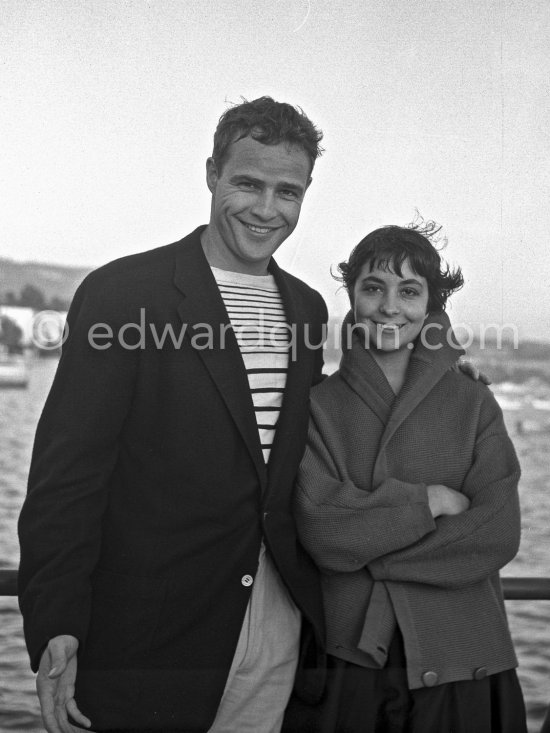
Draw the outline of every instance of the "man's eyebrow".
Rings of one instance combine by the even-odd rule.
[[[231,183],[237,183],[243,181],[249,182],[259,186],[263,186],[265,182],[262,179],[246,173],[236,173],[229,179]],[[305,187],[295,182],[281,181],[277,183],[277,190],[292,190],[298,194],[303,195],[305,191]]]
[[[289,189],[297,191],[302,192],[304,191],[304,187],[301,185],[297,183],[293,182],[283,182],[285,181],[278,183],[278,188],[281,189]]]
[[[258,185],[262,183],[261,179],[255,177],[249,174],[243,173],[235,173],[230,179],[231,182],[245,181],[256,184]]]

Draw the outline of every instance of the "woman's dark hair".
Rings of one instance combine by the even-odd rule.
[[[463,286],[464,282],[460,267],[452,269],[442,262],[436,243],[440,243],[438,236],[441,230],[441,226],[432,221],[425,221],[418,218],[406,227],[392,225],[379,228],[371,232],[354,247],[347,262],[343,262],[338,265],[340,276],[334,275],[335,279],[343,282],[353,306],[353,292],[355,283],[365,264],[370,264],[370,270],[378,268],[395,272],[398,276],[402,277],[401,267],[406,260],[416,274],[425,278],[429,288],[428,311],[434,313],[444,312],[448,297]],[[445,246],[447,240],[443,240],[441,247]]]
[[[251,101],[243,100],[243,103],[230,107],[220,118],[215,132],[212,156],[219,174],[228,155],[230,145],[240,139],[249,136],[263,144],[274,145],[284,142],[301,147],[310,159],[312,171],[316,159],[322,154],[323,149],[320,145],[323,134],[311,121],[300,108],[294,108],[291,104],[277,102],[270,97],[264,96]]]

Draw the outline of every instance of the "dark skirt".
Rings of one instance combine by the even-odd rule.
[[[390,647],[387,665],[382,669],[369,669],[328,656],[327,686],[323,700],[316,706],[307,705],[293,696],[286,711],[282,733],[527,733],[525,709],[522,693],[515,670],[509,670],[477,680],[466,680],[413,690],[408,689],[402,636],[399,631],[395,636]]]

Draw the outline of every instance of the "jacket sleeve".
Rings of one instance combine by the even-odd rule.
[[[101,534],[101,520],[107,504],[107,487],[118,453],[118,437],[129,408],[134,382],[136,352],[125,349],[113,338],[108,349],[93,348],[89,338],[89,328],[99,323],[113,325],[113,294],[101,289],[101,282],[89,276],[76,293],[67,318],[68,335],[51,389],[38,425],[29,475],[28,492],[19,520],[21,555],[18,584],[26,639],[33,669],[37,668],[41,652],[51,637],[61,634],[72,634],[84,643],[89,623],[91,593],[90,576],[98,560]],[[105,345],[106,339],[95,341]]]
[[[378,580],[417,582],[449,588],[461,587],[481,581],[507,564],[518,552],[520,537],[520,515],[518,491],[520,468],[513,445],[506,431],[500,408],[489,390],[481,406],[479,425],[472,464],[463,482],[462,491],[471,501],[469,509],[458,515],[440,517],[436,520],[437,530],[413,545],[370,562],[368,567],[373,577]]]
[[[414,484],[389,478],[374,491],[354,485],[347,474],[344,461],[337,458],[343,454],[335,431],[320,410],[313,406],[308,435],[308,443],[298,474],[295,498],[295,515],[301,542],[320,568],[329,572],[351,572],[359,570],[375,558],[413,543],[436,528],[429,508],[425,484]]]

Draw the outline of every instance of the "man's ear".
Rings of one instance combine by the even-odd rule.
[[[306,190],[308,189],[313,180],[311,176],[310,176],[306,184]]]
[[[215,190],[218,179],[218,172],[217,167],[213,158],[209,157],[206,162],[206,177],[207,185],[211,193],[213,194]]]

